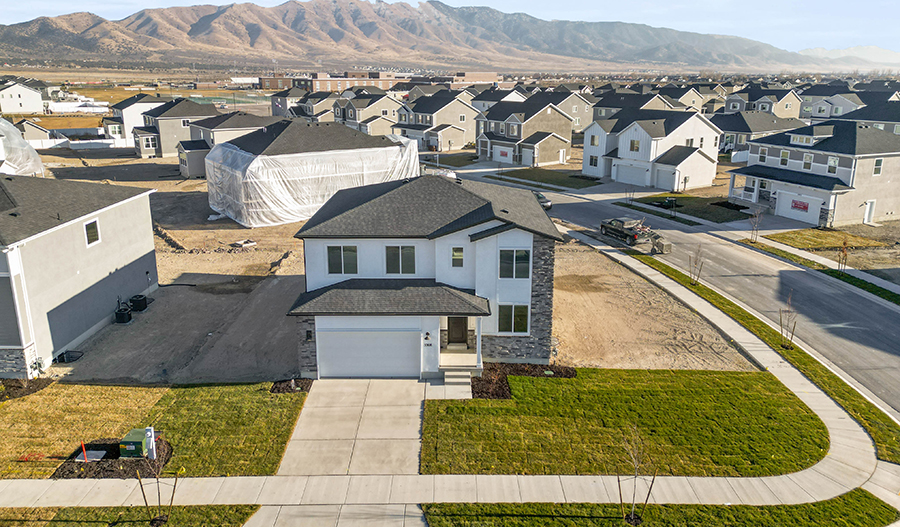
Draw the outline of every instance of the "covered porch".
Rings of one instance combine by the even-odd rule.
[[[480,376],[483,370],[482,351],[482,317],[454,316],[441,316],[440,325],[439,370],[444,373],[454,371],[464,371],[476,376]]]

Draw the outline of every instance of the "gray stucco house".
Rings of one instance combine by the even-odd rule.
[[[484,361],[549,364],[551,347],[555,244],[561,236],[531,191],[439,176],[424,176],[338,191],[295,235],[303,241],[307,288],[288,313],[297,319],[301,369],[306,377],[439,377],[449,370],[481,373]]]
[[[240,111],[236,111],[226,114],[218,115],[190,123],[190,140],[179,142],[177,148],[180,172],[185,178],[205,177],[205,158],[213,146],[220,143],[226,142],[280,121],[282,117],[259,116]]]
[[[0,181],[0,339],[0,378],[30,378],[49,365],[54,357],[75,347],[112,320],[119,299],[127,300],[134,295],[151,293],[157,286],[157,272],[149,203],[150,190],[123,186],[6,175]]]
[[[139,157],[145,158],[156,157],[173,157],[178,155],[177,147],[179,142],[191,140],[190,122],[216,116],[220,114],[212,104],[199,104],[188,99],[179,98],[154,108],[143,113],[144,126],[134,127],[133,132],[135,150]]]

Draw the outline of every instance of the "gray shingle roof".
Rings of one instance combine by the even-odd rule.
[[[814,174],[764,165],[751,165],[729,171],[732,173],[795,184],[803,186],[831,191],[849,190],[851,188],[838,178],[834,177]]]
[[[446,91],[446,95],[442,92],[438,92],[438,94],[430,96],[424,96],[419,98],[408,104],[411,111],[422,114],[433,114],[456,100],[454,96],[448,91]]]
[[[492,220],[510,223],[521,229],[554,239],[560,239],[559,233],[531,191],[467,180],[455,180],[440,176],[424,176],[405,181],[397,181],[341,190],[325,203],[295,236],[299,238],[435,238]]]
[[[259,116],[240,111],[237,111],[192,122],[191,125],[210,130],[241,129],[257,128],[273,124],[283,119],[280,117],[267,117]]]
[[[527,100],[522,102],[513,102],[509,101],[496,103],[484,114],[485,118],[490,121],[504,121],[514,114],[520,122],[524,123],[543,110],[551,103],[539,102],[531,102]]]
[[[138,94],[123,100],[111,106],[112,109],[123,110],[131,106],[140,102],[149,103],[157,102],[164,103],[174,100],[170,97],[158,96],[142,93]]]
[[[730,114],[715,114],[710,118],[711,122],[724,131],[731,132],[758,133],[790,130],[806,126],[806,122],[793,118],[782,118],[767,112],[753,111],[743,111]]]
[[[603,95],[594,106],[601,108],[640,108],[644,106],[654,99],[658,95],[651,93],[647,94],[627,93],[613,93]]]
[[[210,150],[211,148],[208,143],[204,140],[191,140],[187,141],[182,141],[178,143],[181,149],[185,151],[189,151]]]
[[[172,118],[199,117],[203,117],[219,115],[219,113],[212,104],[199,104],[188,99],[179,98],[152,109],[142,114],[144,115],[161,119]]]
[[[301,98],[305,96],[310,92],[301,88],[296,87],[292,87],[287,89],[277,92],[271,95],[271,97],[288,98]]]
[[[879,104],[868,106],[847,113],[840,117],[839,120],[874,122],[887,122],[900,123],[900,101],[890,101]]]
[[[299,295],[288,315],[299,315],[337,316],[344,315],[375,315],[394,316],[411,315],[490,316],[489,300],[474,295],[474,291],[457,288],[428,279],[351,279]]]
[[[152,126],[144,126],[142,127],[134,127],[133,130],[134,135],[159,135],[158,127]]]
[[[671,166],[677,166],[700,149],[696,147],[680,146],[673,146],[654,160],[655,163]]]
[[[339,123],[308,123],[298,120],[294,121],[285,119],[230,141],[228,143],[254,155],[275,155],[382,147],[396,146],[394,142],[383,136],[370,136]]]
[[[80,182],[22,176],[3,176],[0,180],[0,244],[8,246],[73,220],[77,219],[138,195],[153,192],[147,189],[107,184]]]
[[[663,137],[669,134],[698,113],[692,112],[665,110],[644,110],[636,108],[624,108],[608,119],[597,121],[607,132],[618,133],[637,121],[645,131],[653,137]]]
[[[900,153],[900,135],[895,135],[892,131],[880,130],[870,126],[862,125],[852,121],[844,121],[830,120],[819,124],[756,139],[751,142],[761,144],[852,155],[868,155],[877,154]],[[824,135],[828,133],[828,126],[833,136],[822,139],[811,145],[791,144],[791,135],[806,135],[813,136]]]
[[[511,93],[516,90],[510,90],[492,89],[483,91],[474,97],[472,101],[494,102],[498,102]]]

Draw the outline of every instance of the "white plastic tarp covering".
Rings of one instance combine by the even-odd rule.
[[[4,119],[0,119],[0,173],[12,175],[43,175],[43,165],[40,157],[36,151],[23,137],[21,132],[11,123]]]
[[[228,143],[215,144],[205,159],[210,208],[231,218],[245,227],[256,227],[277,225],[309,219],[321,206],[339,190],[360,186],[416,177],[418,173],[418,150],[415,142],[395,135],[387,135],[397,146],[269,156],[250,154]]]

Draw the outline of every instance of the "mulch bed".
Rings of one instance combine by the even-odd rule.
[[[3,389],[0,389],[0,403],[9,400],[29,395],[37,392],[45,388],[53,383],[55,379],[45,378],[38,378],[26,381],[19,379],[4,379],[0,380],[0,384]]]
[[[472,377],[472,393],[474,398],[491,399],[511,399],[511,391],[508,383],[507,376],[511,375],[533,377],[576,378],[576,369],[572,367],[555,365],[514,364],[504,363],[485,363],[481,377]],[[545,372],[553,372],[551,376]]]
[[[308,393],[312,385],[313,381],[312,379],[288,379],[274,382],[270,390],[271,393],[287,393],[304,392]]]
[[[119,438],[108,438],[98,439],[85,444],[86,450],[101,450],[106,452],[106,456],[100,461],[84,463],[75,461],[76,456],[82,453],[81,445],[57,469],[50,479],[131,479],[136,477],[136,472],[140,473],[141,478],[152,478],[161,473],[166,464],[170,461],[173,451],[169,442],[160,436],[157,440],[157,460],[151,460],[144,458],[119,458]]]

